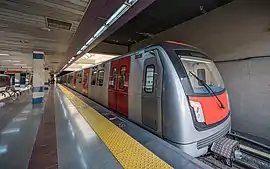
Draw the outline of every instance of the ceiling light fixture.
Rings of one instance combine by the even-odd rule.
[[[112,25],[124,14],[139,0],[126,0],[115,13],[113,13],[109,19],[97,30],[94,34],[86,43],[86,44],[81,47],[81,49],[77,51],[76,55],[80,55],[88,47],[98,38]],[[71,60],[67,63],[69,64],[72,63],[73,60]],[[66,65],[59,71],[61,72],[66,66]]]
[[[22,67],[25,69],[32,69],[32,67]]]
[[[10,56],[10,54],[0,53],[0,56]]]
[[[77,58],[73,56],[69,61],[68,63],[70,63]]]
[[[91,57],[92,55],[90,53],[86,53],[82,56],[86,59],[87,59]]]
[[[28,65],[23,63],[18,63],[16,64],[12,64],[15,66],[19,66]]]
[[[18,60],[11,60],[11,62],[16,63],[22,62]]]
[[[87,53],[84,55],[88,55],[86,56],[90,57],[94,54]]]

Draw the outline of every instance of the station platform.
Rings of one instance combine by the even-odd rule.
[[[25,96],[11,103],[6,104],[0,108],[0,168],[51,169],[57,168],[66,169],[78,169],[133,168],[211,168],[198,160],[184,153],[179,149],[175,147],[158,137],[141,128],[135,124],[89,99],[61,85],[55,85],[50,88],[49,93],[45,97],[43,105],[32,105],[31,100],[31,92],[25,92]]]

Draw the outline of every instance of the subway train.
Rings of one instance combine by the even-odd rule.
[[[135,52],[124,55],[86,69],[70,73],[59,77],[61,83],[71,88],[110,109],[124,116],[129,120],[135,123],[181,149],[193,157],[197,157],[205,154],[209,151],[209,147],[216,141],[227,134],[231,129],[231,119],[228,95],[219,72],[214,63],[204,52],[197,48],[190,45],[172,41],[168,41],[162,43],[151,45]]]

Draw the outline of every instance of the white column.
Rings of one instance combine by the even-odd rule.
[[[33,79],[32,100],[32,104],[38,104],[43,103],[44,95],[44,84],[45,78],[44,63],[45,65],[44,58],[44,53],[42,52],[34,51],[33,54]]]
[[[20,73],[15,73],[15,87],[20,87]]]

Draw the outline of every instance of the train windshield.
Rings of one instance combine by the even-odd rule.
[[[214,93],[218,93],[224,90],[224,86],[223,81],[220,75],[218,70],[215,65],[211,60],[201,57],[185,56],[180,56],[181,60],[188,75],[194,94],[209,94],[209,91],[202,82],[203,81],[207,86],[211,88]],[[197,80],[198,77],[201,81]]]

